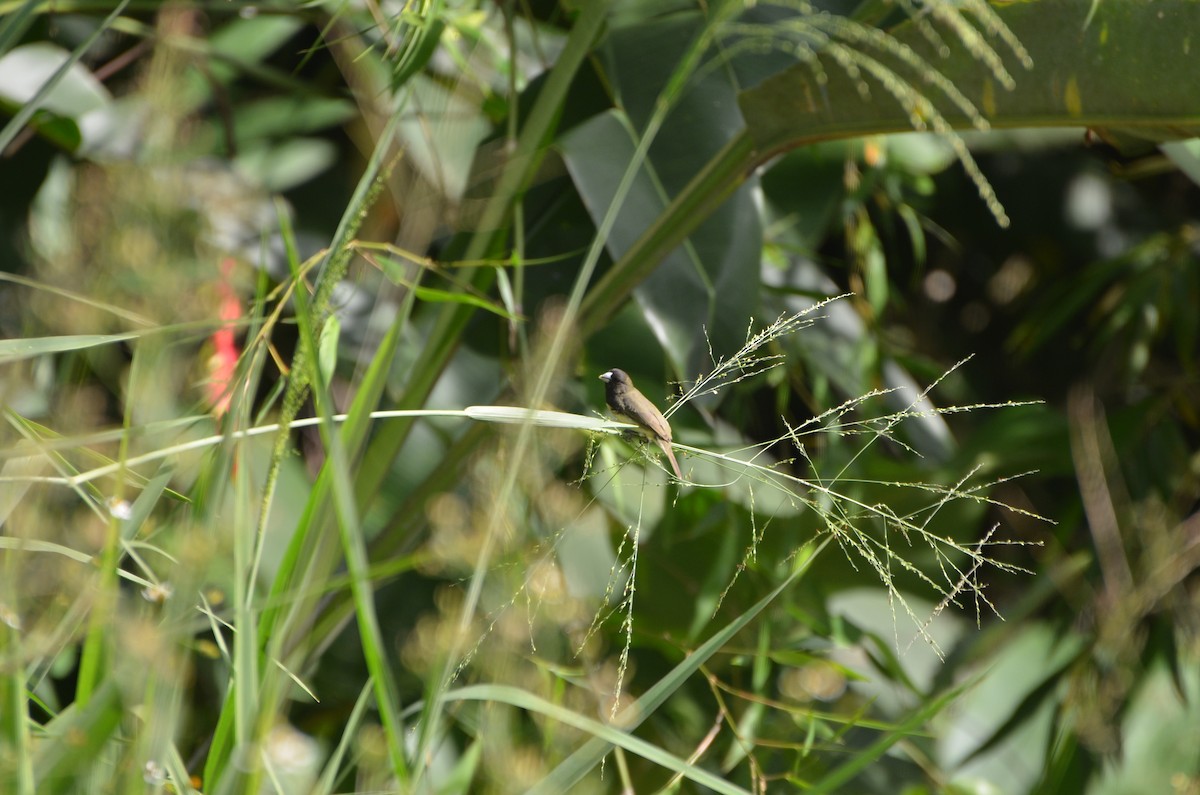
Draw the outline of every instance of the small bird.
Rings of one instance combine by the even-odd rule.
[[[656,442],[668,458],[677,479],[682,480],[682,475],[671,446],[672,436],[670,425],[663,415],[634,385],[628,374],[621,370],[614,368],[598,376],[606,385],[605,391],[606,403],[613,414],[638,426],[641,433]]]

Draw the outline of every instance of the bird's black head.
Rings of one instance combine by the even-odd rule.
[[[629,376],[622,370],[614,368],[598,376],[599,378],[607,384],[626,385],[632,384]]]

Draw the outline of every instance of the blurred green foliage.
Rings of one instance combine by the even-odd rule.
[[[1195,145],[1200,97],[1185,53],[1200,7],[1182,0],[1159,3],[682,3],[58,3],[0,0],[0,278],[0,394],[5,416],[0,486],[0,791],[406,792],[747,791],[1022,793],[1200,792],[1197,567],[1200,562],[1200,381],[1197,377],[1200,291]],[[670,417],[688,483],[671,483],[652,451],[603,422],[600,371],[621,366]],[[558,410],[517,421],[487,404]]]

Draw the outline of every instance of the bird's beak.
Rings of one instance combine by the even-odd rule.
[[[600,375],[599,379],[607,383],[611,380],[612,372],[608,371]]]

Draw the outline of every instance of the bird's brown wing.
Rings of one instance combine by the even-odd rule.
[[[672,440],[672,431],[669,424],[662,414],[655,409],[649,416],[644,418],[646,421],[646,426],[652,430],[659,439],[669,442]]]
[[[660,440],[671,441],[672,435],[670,425],[658,409],[636,389],[630,389],[623,397],[621,411],[627,417],[650,431]]]
[[[643,429],[647,434],[652,436],[669,460],[676,479],[683,480],[681,471],[671,446],[672,434],[669,423],[657,408],[635,388],[629,387],[610,401],[610,408]]]

